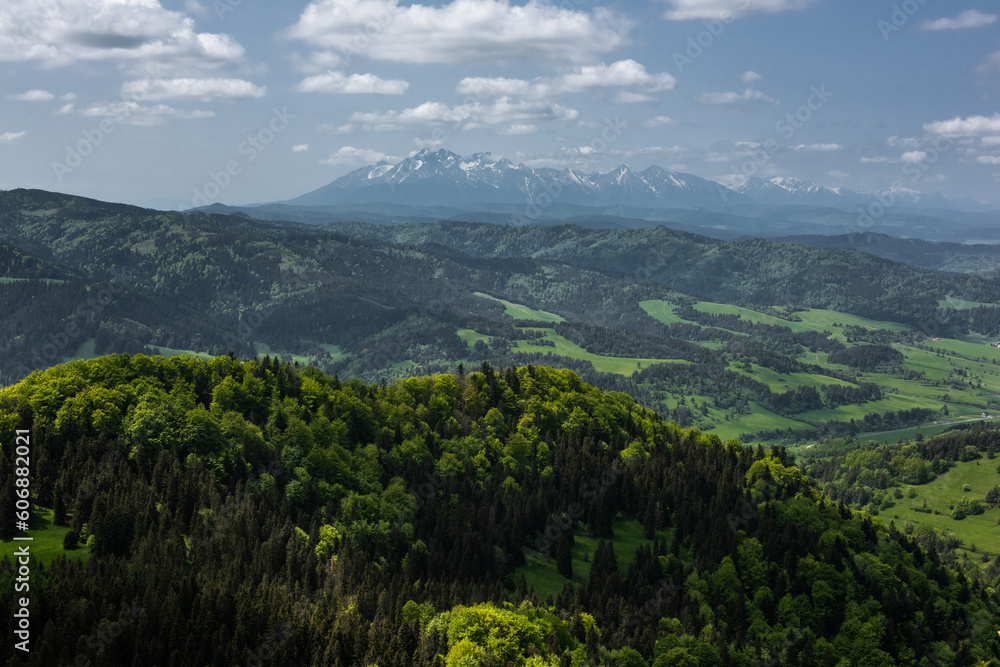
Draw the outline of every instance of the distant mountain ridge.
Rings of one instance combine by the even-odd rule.
[[[425,149],[394,164],[384,160],[357,169],[316,190],[278,204],[300,207],[385,204],[416,206],[449,206],[490,203],[524,205],[524,217],[529,220],[545,216],[546,209],[554,204],[592,206],[627,206],[658,208],[702,208],[715,209],[749,204],[830,207],[852,210],[880,201],[883,205],[975,211],[991,210],[989,206],[973,200],[949,200],[937,193],[926,194],[900,186],[871,192],[860,192],[842,188],[829,188],[793,177],[751,178],[732,188],[690,173],[672,172],[656,165],[638,172],[623,164],[608,172],[584,173],[570,169],[532,168],[483,151],[464,157],[444,149]]]

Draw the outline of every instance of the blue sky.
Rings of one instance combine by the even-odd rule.
[[[232,204],[281,200],[315,189],[365,163],[399,159],[426,147],[465,154],[487,151],[530,165],[603,172],[623,163],[640,170],[654,163],[734,185],[749,176],[793,176],[831,186],[873,191],[901,180],[912,189],[995,202],[1000,175],[1000,7],[998,3],[862,0],[669,0],[601,2],[597,0],[408,2],[396,0],[325,0],[273,3],[242,0],[4,0],[0,14],[0,188],[34,187],[117,201],[186,208],[203,198]]]

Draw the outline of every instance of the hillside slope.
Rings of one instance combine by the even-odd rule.
[[[697,665],[974,664],[1000,655],[995,613],[978,581],[971,584],[905,536],[869,518],[828,503],[781,451],[755,450],[667,423],[623,394],[599,392],[570,372],[535,367],[413,378],[384,387],[346,381],[272,361],[121,356],[63,364],[0,392],[1,491],[10,496],[14,430],[32,431],[32,494],[91,543],[88,563],[58,559],[46,568],[32,562],[32,651],[20,664],[52,665],[97,658],[113,664],[223,665],[280,653],[284,664],[415,666],[446,665]],[[517,574],[540,551],[550,554],[564,578],[576,566],[574,540],[597,540],[587,579],[542,602]],[[623,564],[615,555],[620,520],[640,522],[647,541]],[[0,580],[0,601],[9,635],[13,628],[13,576]],[[8,535],[13,525],[7,504],[0,529]],[[3,660],[15,659],[8,641]]]

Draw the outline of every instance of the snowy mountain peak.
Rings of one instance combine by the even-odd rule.
[[[514,204],[530,208],[543,200],[549,205],[628,206],[651,208],[720,208],[742,204],[818,206],[853,210],[860,204],[867,205],[879,199],[905,205],[947,207],[948,201],[939,195],[926,195],[898,185],[880,192],[864,193],[841,188],[832,189],[795,177],[751,177],[732,189],[692,174],[673,172],[655,165],[637,173],[624,163],[607,172],[586,174],[568,169],[532,168],[485,151],[462,156],[444,149],[433,150],[425,148],[395,164],[383,161],[357,169],[317,190],[284,203],[303,206],[387,203],[411,205]]]

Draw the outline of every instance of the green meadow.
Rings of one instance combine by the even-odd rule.
[[[985,505],[984,496],[994,485],[1000,484],[1000,474],[995,470],[1000,459],[983,459],[958,463],[951,469],[928,484],[913,486],[916,497],[897,500],[895,506],[881,512],[879,517],[885,524],[895,520],[897,528],[902,531],[906,521],[910,521],[918,531],[921,526],[928,526],[942,532],[954,533],[963,543],[971,558],[975,559],[970,549],[974,544],[979,555],[985,552],[994,556],[1000,553],[1000,528],[997,523],[1000,518],[1000,509],[994,508],[987,509],[983,514],[967,516],[964,520],[953,520],[951,506],[954,501],[969,497],[977,499]],[[912,508],[922,508],[925,499],[930,513],[916,511]],[[972,489],[966,493],[962,488],[967,483]]]
[[[544,322],[561,322],[566,321],[561,316],[541,310],[537,310],[521,304],[514,303],[479,292],[474,292],[476,296],[493,300],[499,302],[505,306],[505,313],[514,319]]]
[[[55,559],[62,555],[75,559],[86,560],[90,552],[88,548],[81,544],[75,549],[69,551],[65,550],[63,544],[66,534],[70,531],[69,527],[55,526],[52,522],[54,512],[50,509],[41,508],[36,506],[31,523],[31,527],[26,536],[31,537],[31,541],[0,540],[0,563],[6,558],[13,560],[15,552],[25,545],[29,546],[30,554],[42,564],[47,565]]]
[[[559,574],[556,567],[554,546],[548,559],[538,552],[528,551],[528,563],[514,570],[517,580],[523,574],[528,585],[543,599],[550,595],[556,596],[568,582],[577,585],[586,583],[589,579],[591,564],[600,540],[586,535],[585,526],[580,526],[574,536],[575,543],[572,549],[573,563],[573,578],[568,579]],[[644,536],[641,523],[637,520],[618,517],[613,521],[613,536],[611,540],[619,568],[624,576],[639,546],[651,543]],[[668,539],[672,531],[658,531],[657,537]]]

